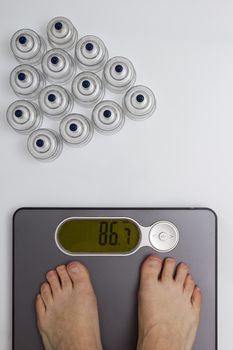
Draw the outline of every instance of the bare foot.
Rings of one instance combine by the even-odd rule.
[[[87,269],[78,262],[71,262],[66,266],[62,265],[57,267],[56,270],[49,271],[46,276],[48,282],[42,284],[40,293],[36,299],[36,307],[38,326],[43,342],[44,346],[46,350],[98,350],[102,349],[100,335],[98,314],[96,298],[92,286]]]
[[[183,263],[179,264],[174,277],[174,273],[176,264],[175,260],[171,258],[166,259],[163,266],[160,257],[156,256],[150,256],[144,262],[141,269],[141,275],[139,293],[139,333],[137,350],[191,350],[195,339],[199,322],[201,303],[201,293],[188,271],[188,267]]]

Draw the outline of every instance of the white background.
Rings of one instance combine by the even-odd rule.
[[[13,212],[20,206],[142,206],[209,206],[217,212],[219,220],[219,350],[229,350],[233,342],[232,306],[233,284],[233,256],[232,252],[233,238],[233,205],[232,201],[233,189],[233,68],[233,3],[229,0],[176,0],[136,0],[60,1],[7,0],[1,7],[0,56],[0,102],[1,108],[0,131],[0,243],[0,328],[1,350],[11,350],[11,221]],[[61,157],[51,164],[34,161],[26,152],[26,137],[17,134],[8,127],[5,117],[7,106],[16,98],[9,87],[8,78],[10,72],[16,64],[9,47],[10,36],[21,27],[29,27],[44,35],[47,22],[57,14],[70,18],[79,31],[79,35],[94,34],[102,38],[109,50],[110,56],[123,55],[131,59],[137,71],[137,83],[144,84],[152,88],[156,95],[158,106],[154,116],[143,122],[127,121],[121,132],[112,136],[95,135],[91,143],[82,149],[75,149],[65,146]],[[57,127],[57,122],[47,122],[43,125]],[[84,111],[75,106],[76,111]],[[90,116],[90,109],[85,113]]]

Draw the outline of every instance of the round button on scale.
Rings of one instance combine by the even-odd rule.
[[[160,252],[168,252],[174,249],[177,245],[179,241],[179,232],[176,226],[170,222],[166,221],[159,221],[154,224],[151,228],[149,234],[149,238],[150,242],[154,249]]]

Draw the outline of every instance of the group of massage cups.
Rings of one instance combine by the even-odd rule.
[[[32,30],[24,29],[18,31],[11,37],[11,48],[15,57],[21,64],[14,68],[10,75],[10,85],[20,99],[12,103],[7,110],[7,120],[11,127],[16,131],[23,134],[29,134],[27,145],[29,151],[34,158],[41,160],[52,160],[58,157],[62,151],[63,141],[71,146],[82,146],[88,143],[92,138],[94,130],[103,134],[111,134],[120,130],[124,124],[125,116],[135,120],[142,120],[151,116],[155,110],[156,102],[153,92],[148,88],[142,85],[134,86],[136,76],[133,64],[125,57],[114,57],[109,59],[107,48],[101,39],[92,35],[85,36],[78,40],[78,33],[71,21],[63,17],[55,17],[47,24],[47,33],[48,41],[52,49],[47,50],[45,40]],[[91,119],[77,113],[71,113],[74,100],[79,104],[93,109]],[[50,129],[40,128],[44,116],[60,121],[59,133]],[[120,93],[124,94],[122,106],[111,100],[104,100],[105,87],[115,93]],[[71,92],[61,85],[71,82]],[[69,52],[74,48],[74,59]],[[96,73],[102,71],[102,79]],[[41,63],[42,72],[37,68]],[[76,69],[77,65],[80,71],[77,75]],[[46,86],[46,80],[52,84]],[[38,105],[33,101],[38,98]]]

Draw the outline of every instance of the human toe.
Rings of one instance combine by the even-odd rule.
[[[161,276],[161,281],[163,282],[167,282],[172,281],[175,279],[173,278],[175,269],[176,262],[174,258],[166,258],[164,262],[162,271]]]
[[[141,268],[140,279],[140,286],[142,289],[145,285],[146,289],[149,285],[153,284],[152,285],[158,281],[161,270],[162,265],[162,261],[160,257],[155,255],[151,255],[144,261]]]
[[[64,265],[60,265],[56,267],[56,270],[61,282],[62,291],[63,290],[70,290],[72,287],[72,282],[67,270],[66,266]]]
[[[45,282],[41,285],[40,294],[41,296],[46,307],[46,308],[53,303],[53,298],[51,290],[49,283]]]
[[[47,280],[50,285],[52,292],[53,296],[55,297],[61,290],[61,286],[57,272],[54,270],[50,270],[52,271],[47,272],[46,277]]]
[[[184,285],[184,282],[188,273],[188,266],[184,263],[180,263],[177,267],[175,275],[175,281],[182,286]]]
[[[192,274],[188,274],[186,277],[184,284],[184,293],[187,297],[191,299],[195,286],[195,282],[192,276],[190,275]]]

